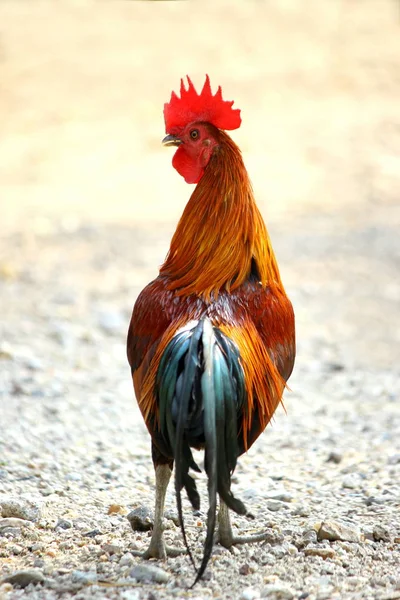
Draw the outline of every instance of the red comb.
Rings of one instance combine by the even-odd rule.
[[[186,91],[183,79],[181,79],[180,98],[172,91],[170,102],[164,105],[164,116],[167,134],[177,134],[183,128],[189,124],[195,122],[207,122],[212,124],[219,129],[230,130],[239,128],[241,123],[240,109],[232,109],[233,101],[224,101],[222,98],[222,91],[220,85],[214,97],[212,94],[209,77],[210,76],[206,75],[206,80],[200,94],[197,93],[188,75],[188,88]]]

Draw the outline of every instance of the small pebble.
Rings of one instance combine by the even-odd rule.
[[[115,514],[119,514],[124,512],[124,508],[121,505],[117,504],[111,504],[108,509],[107,513],[108,515]]]
[[[9,518],[6,518],[0,519],[0,530],[7,528],[12,528],[31,527],[33,526],[31,522],[20,518],[7,517]]]
[[[342,461],[343,457],[343,455],[340,451],[334,450],[335,451],[331,451],[328,456],[326,462],[331,463],[338,464]]]
[[[249,564],[247,563],[245,563],[239,567],[239,573],[246,576],[250,574],[251,573],[251,569]]]
[[[122,549],[121,546],[120,546],[116,544],[104,544],[102,547],[102,551],[103,551],[111,555],[118,554],[120,553]]]
[[[266,585],[261,591],[261,598],[269,598],[275,600],[291,600],[294,596],[294,592],[288,587],[283,584],[276,582],[275,583]]]
[[[40,359],[36,357],[31,356],[25,358],[24,362],[27,368],[33,371],[36,371],[43,370],[43,363]]]
[[[91,538],[94,538],[100,535],[105,535],[98,529],[93,529],[95,530],[91,530],[82,534],[83,536]]]
[[[134,564],[134,558],[132,554],[128,552],[129,553],[125,553],[121,558],[119,562],[119,564],[121,567],[132,566],[130,565]]]
[[[2,583],[9,583],[16,587],[24,588],[31,584],[36,585],[44,582],[44,577],[43,573],[39,570],[35,570],[22,570],[15,573],[6,577],[2,581]]]
[[[240,595],[239,600],[258,600],[260,597],[260,591],[254,588],[248,587],[243,590]]]
[[[74,547],[74,545],[72,541],[67,541],[69,540],[60,542],[59,547],[62,550],[72,550]]]
[[[34,568],[43,569],[45,566],[45,562],[43,559],[39,558],[35,558],[33,565]]]
[[[273,546],[270,550],[270,553],[274,556],[278,558],[282,558],[287,552],[285,548],[281,545],[275,545],[277,546]]]
[[[69,529],[73,527],[73,523],[71,520],[67,519],[61,519],[63,518],[59,519],[56,525],[56,528],[65,529]]]
[[[391,465],[395,465],[400,464],[400,453],[396,453],[388,458],[388,464]]]
[[[74,570],[71,574],[71,578],[74,583],[77,583],[85,585],[97,583],[97,573],[95,572],[87,572],[78,570]]]
[[[8,538],[17,538],[22,536],[22,530],[21,528],[9,527],[5,527],[0,529],[0,535],[5,537]]]
[[[374,496],[370,496],[365,500],[365,504],[368,506],[374,505],[374,504],[378,505],[382,505],[391,501],[393,501],[393,496],[392,498],[389,494],[387,495]]]
[[[82,479],[82,474],[77,472],[71,472],[66,474],[65,479],[69,481],[81,481]]]
[[[336,540],[352,542],[361,542],[361,536],[359,530],[354,527],[352,527],[333,521],[324,521],[321,525],[317,533],[318,541],[325,540],[336,541]]]
[[[270,492],[265,496],[270,499],[288,503],[288,502],[292,502],[293,498],[292,494],[283,489],[279,490],[275,490]]]
[[[308,530],[304,531],[301,540],[301,545],[305,546],[311,543],[313,543],[317,542],[317,532],[313,529]]]
[[[121,600],[140,600],[141,596],[143,599],[139,590],[134,590],[126,589],[121,592],[117,597]],[[157,600],[157,596],[151,593],[147,596],[146,600]]]
[[[267,508],[271,511],[276,512],[280,510],[285,506],[284,503],[278,500],[268,500],[266,504]]]
[[[50,496],[55,493],[55,489],[51,487],[47,487],[47,486],[40,490],[41,495],[45,497]]]
[[[276,557],[275,557],[268,553],[265,553],[260,556],[257,559],[260,564],[264,566],[267,565],[272,566],[276,564]]]
[[[292,512],[292,514],[298,516],[302,517],[306,517],[310,516],[311,512],[310,506],[306,504],[298,504]]]
[[[137,581],[143,582],[166,583],[169,579],[169,574],[161,568],[149,565],[142,564],[138,564],[130,571],[129,575]]]
[[[12,598],[8,595],[13,589],[13,588],[12,584],[8,583],[2,583],[0,580],[0,599],[3,600],[7,600],[7,598]]]
[[[348,489],[356,489],[361,486],[360,485],[360,479],[358,475],[353,473],[352,473],[345,475],[342,480],[342,487]]]
[[[336,553],[334,549],[332,548],[323,548],[319,547],[307,546],[304,550],[304,554],[307,556],[319,556],[323,558],[323,559],[335,557]]]
[[[129,521],[131,526],[134,531],[149,531],[153,526],[153,514],[151,510],[144,506],[140,506],[130,512],[127,516],[128,521]]]
[[[375,525],[372,533],[374,541],[379,542],[390,542],[391,538],[390,532],[385,528],[379,525]]]
[[[29,521],[35,521],[38,519],[41,507],[38,503],[22,500],[18,498],[9,497],[11,498],[4,498],[0,500],[1,511],[2,517],[13,517],[24,520]]]

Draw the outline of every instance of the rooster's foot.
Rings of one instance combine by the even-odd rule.
[[[275,537],[268,532],[246,536],[236,536],[232,535],[232,532],[226,534],[226,532],[223,533],[219,531],[217,537],[217,542],[226,548],[230,549],[232,546],[237,545],[251,543],[255,543],[265,541],[269,541],[273,539],[275,542]]]
[[[134,556],[139,556],[145,559],[149,559],[153,558],[158,559],[165,560],[168,556],[175,557],[181,554],[186,553],[186,549],[175,548],[166,545],[164,541],[163,530],[163,519],[165,496],[168,484],[171,474],[171,467],[166,464],[162,464],[155,467],[156,483],[156,495],[154,521],[152,536],[149,546],[145,552],[135,550],[131,551]]]
[[[163,540],[155,541],[151,540],[150,544],[145,552],[135,550],[131,550],[131,553],[135,556],[139,556],[145,559],[158,559],[165,560],[169,557],[175,557],[180,555],[186,553],[186,549],[172,547],[165,544]]]
[[[220,499],[220,507],[218,517],[218,529],[216,539],[217,542],[229,549],[235,545],[250,543],[255,543],[265,541],[270,541],[272,537],[271,533],[267,532],[246,536],[234,536],[232,530],[230,519],[229,510],[226,504]]]

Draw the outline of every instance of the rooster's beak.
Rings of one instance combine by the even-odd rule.
[[[179,137],[169,134],[162,140],[162,144],[165,146],[179,146],[182,142],[182,141]]]

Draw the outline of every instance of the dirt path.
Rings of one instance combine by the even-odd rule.
[[[5,581],[0,586],[0,599],[101,598],[131,600],[175,598],[227,598],[400,599],[400,469],[399,336],[400,114],[400,19],[395,2],[312,1],[307,15],[298,1],[200,4],[187,2],[65,3],[0,3],[0,313],[0,580],[24,569],[34,569],[37,581],[21,591]],[[205,71],[242,110],[243,126],[234,136],[241,148],[270,230],[288,292],[296,309],[299,355],[283,410],[238,467],[234,490],[251,508],[256,520],[234,519],[239,530],[271,529],[271,542],[230,553],[217,547],[206,580],[191,592],[186,589],[193,577],[186,558],[159,563],[164,583],[136,583],[131,573],[139,561],[130,551],[146,545],[148,533],[133,533],[125,516],[132,509],[153,504],[153,479],[148,436],[133,398],[125,354],[125,335],[136,294],[155,275],[190,189],[171,168],[171,155],[158,144],[163,134],[162,105],[185,72],[201,83]],[[203,516],[193,517],[186,505],[189,535],[198,557],[204,533]],[[320,540],[328,529],[320,523],[335,522],[338,541]],[[168,539],[179,545],[179,529],[168,519]],[[167,498],[168,509],[175,511],[172,489]]]

